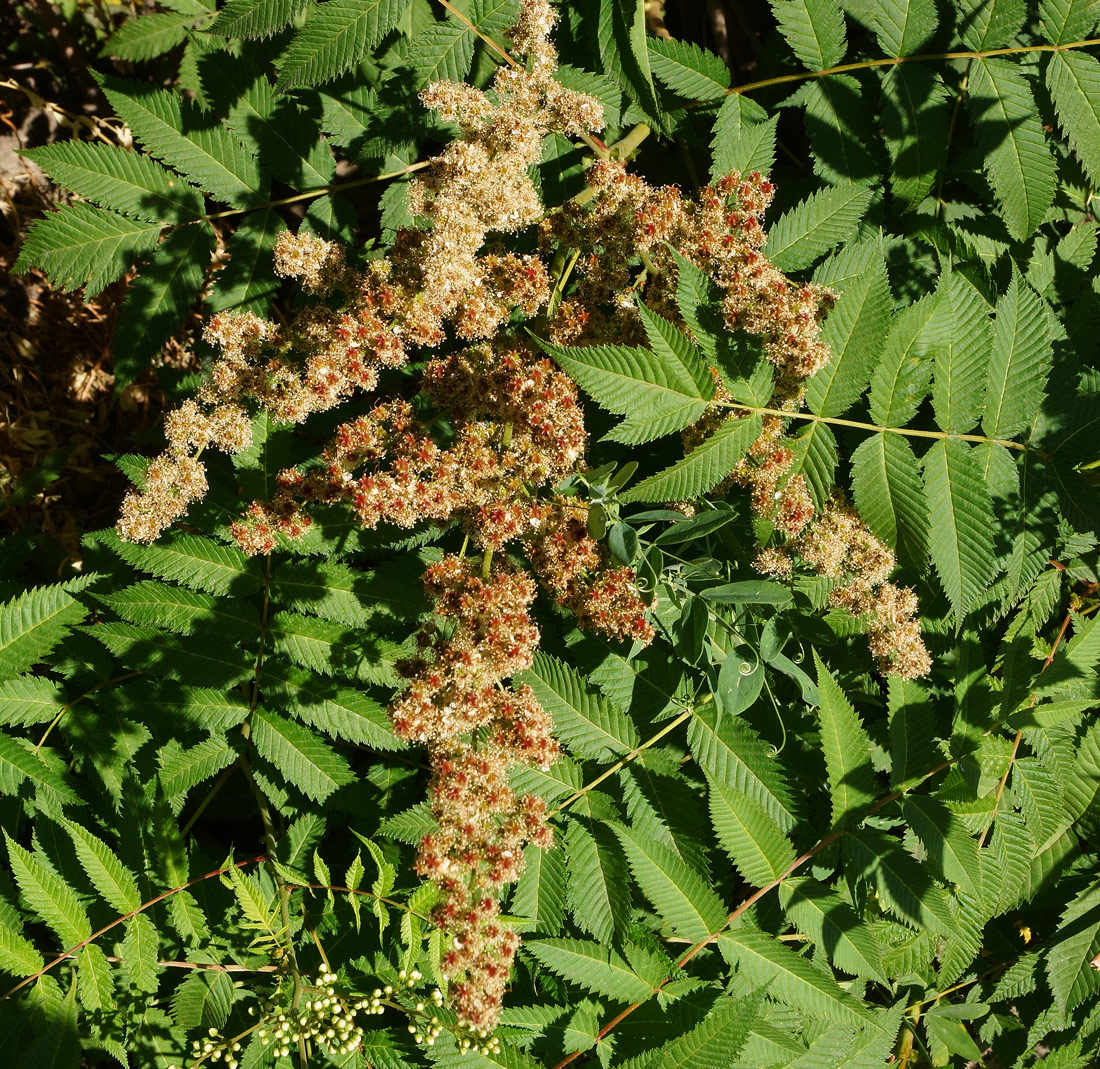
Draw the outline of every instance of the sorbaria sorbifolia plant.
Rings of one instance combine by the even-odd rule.
[[[1100,421],[1092,178],[1100,179],[1100,16],[1086,0],[890,0],[870,7],[819,0],[740,4],[728,41],[697,11],[624,0],[229,2],[220,10],[177,1],[132,19],[107,44],[112,56],[151,66],[144,81],[96,76],[142,150],[69,141],[32,154],[79,197],[32,228],[20,263],[90,293],[137,265],[119,321],[119,382],[139,374],[202,294],[201,373],[160,372],[175,397],[160,456],[114,458],[133,482],[116,529],[89,534],[79,575],[19,594],[21,540],[0,561],[0,779],[11,880],[0,882],[1,1041],[16,1065],[455,1066],[753,1069],[788,1066],[1093,1065],[1100,1049],[1100,645],[1095,433]]]

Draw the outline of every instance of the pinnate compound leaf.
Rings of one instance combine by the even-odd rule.
[[[4,835],[6,840],[11,870],[28,905],[57,936],[63,946],[67,949],[88,939],[92,931],[91,924],[75,892],[50,868],[41,860],[15,842],[5,830]]]
[[[621,496],[627,502],[640,501],[655,502],[689,500],[709,491],[726,477],[760,434],[761,420],[759,416],[753,415],[742,419],[730,418],[677,463],[645,479]]]
[[[57,288],[68,291],[84,288],[85,299],[89,300],[123,275],[135,261],[155,248],[163,223],[131,219],[84,202],[61,206],[35,222],[28,233],[13,269],[17,273],[36,268],[42,270]]]
[[[709,883],[668,847],[620,825],[611,824],[623,848],[636,882],[661,918],[678,935],[695,943],[706,939],[721,929],[727,921],[728,911]]]
[[[795,54],[807,69],[814,71],[837,65],[842,59],[847,47],[843,12],[836,0],[771,0],[771,6],[780,30]]]
[[[932,559],[956,615],[960,620],[983,594],[992,575],[994,521],[988,491],[969,446],[957,439],[937,441],[924,457],[924,476],[929,512],[929,548]]]
[[[873,191],[855,182],[823,187],[780,217],[769,230],[768,255],[780,270],[793,271],[807,267],[823,253],[852,238],[871,201]]]
[[[1019,435],[1038,413],[1052,360],[1052,342],[1051,319],[1041,300],[1015,271],[1007,291],[997,304],[997,312],[993,327],[993,345],[989,363],[984,414],[982,420],[983,433],[989,437],[1007,439]]]
[[[722,99],[729,88],[730,76],[729,68],[719,57],[695,44],[670,38],[666,39],[648,37],[647,42],[650,65],[654,74],[677,94],[690,100]]]
[[[871,1024],[873,1020],[860,1001],[840,987],[836,980],[808,959],[761,931],[744,926],[721,934],[717,940],[722,953],[754,986],[765,985],[770,996],[804,1013],[858,1028]]]
[[[938,16],[934,0],[881,0],[874,9],[874,28],[877,40],[885,53],[892,57],[908,55],[918,51],[932,35],[936,28]]]
[[[589,687],[573,667],[539,650],[535,655],[532,667],[516,679],[531,687],[540,703],[553,718],[556,733],[571,751],[586,759],[611,760],[633,750],[639,743],[638,733],[631,719],[593,687]]]
[[[548,939],[544,940],[528,940],[524,945],[541,963],[566,980],[594,993],[619,1002],[631,1002],[645,1000],[653,994],[653,987],[636,974],[627,962],[616,952],[599,943],[573,939]]]
[[[282,61],[279,73],[279,89],[294,86],[314,86],[334,79],[357,63],[393,29],[409,4],[409,0],[329,0],[325,4],[313,7],[304,26],[293,39]]]
[[[315,801],[323,802],[341,786],[354,781],[355,777],[347,763],[309,729],[295,722],[258,707],[252,714],[253,739],[258,753],[273,764],[289,782]]]
[[[56,182],[105,209],[147,221],[174,222],[198,218],[203,212],[202,197],[196,189],[153,159],[140,153],[105,144],[70,140],[25,152]]]
[[[1056,168],[1043,129],[1030,84],[1014,63],[998,58],[974,59],[970,75],[969,98],[974,134],[1004,222],[1015,239],[1024,240],[1033,234],[1044,218],[1053,200],[1056,181]]]

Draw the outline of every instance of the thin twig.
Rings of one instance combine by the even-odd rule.
[[[68,949],[31,975],[19,982],[0,996],[1,1002],[27,986],[93,942],[98,938],[139,914],[167,899],[208,879],[221,876],[232,868],[241,868],[268,860],[266,855],[259,856],[223,867],[186,882],[153,898],[94,932],[84,940]]]

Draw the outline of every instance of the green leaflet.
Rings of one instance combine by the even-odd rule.
[[[12,678],[45,658],[70,629],[84,619],[89,610],[73,598],[72,593],[87,584],[86,580],[29,590],[0,606],[0,677]]]
[[[653,988],[636,974],[622,957],[604,945],[573,939],[548,939],[544,940],[528,940],[525,945],[538,961],[562,977],[594,993],[621,1002],[644,1000],[653,994]]]
[[[262,200],[267,191],[267,183],[257,163],[220,123],[204,116],[198,107],[164,90],[149,90],[143,86],[110,76],[100,76],[99,81],[111,104],[150,153],[181,172],[209,194],[236,207],[245,207]]]
[[[1048,40],[1052,43],[1060,44],[1085,39],[1097,22],[1098,15],[1090,0],[1040,0],[1039,11],[1043,30]]]
[[[305,24],[296,34],[282,61],[279,72],[279,89],[298,85],[317,85],[334,79],[351,67],[366,52],[378,43],[397,24],[410,0],[331,0],[326,4],[313,7]]]
[[[697,351],[687,338],[669,323],[639,306],[653,349],[619,346],[562,347],[539,341],[540,347],[555,359],[570,376],[605,409],[616,414],[630,413],[630,417],[606,436],[611,440],[632,443],[644,442],[681,429],[696,421],[706,409],[706,402],[714,395],[714,385]]]
[[[138,671],[145,671],[193,685],[207,684],[227,688],[251,675],[252,665],[242,652],[212,637],[167,635],[153,628],[121,623],[108,622],[86,629],[89,633],[110,650],[124,664]]]
[[[770,172],[775,159],[777,115],[767,119],[766,112],[746,96],[732,92],[727,95],[716,117],[711,145],[712,155],[711,179],[716,179],[734,170],[744,173],[750,173],[755,170],[765,174]]]
[[[202,199],[198,191],[151,158],[140,153],[102,144],[68,141],[26,153],[56,181],[105,209],[141,220],[165,223],[199,218],[203,211]]]
[[[956,438],[936,442],[924,457],[924,480],[929,512],[929,551],[957,618],[961,619],[982,594],[991,576],[993,518],[987,489],[968,446]]]
[[[735,717],[721,717],[711,704],[697,706],[688,727],[688,743],[694,757],[704,771],[716,781],[729,784],[756,800],[786,834],[798,821],[798,809],[782,768],[767,747],[744,721]]]
[[[938,16],[934,0],[886,0],[874,9],[874,26],[876,37],[883,51],[889,56],[902,56],[918,52],[935,30],[938,20]]]
[[[798,931],[812,939],[822,948],[836,967],[859,977],[869,978],[885,984],[881,948],[864,926],[851,906],[816,880],[808,877],[789,879],[780,887],[779,894],[785,913]]]
[[[624,501],[671,501],[688,500],[710,490],[729,474],[760,434],[761,417],[753,415],[740,419],[730,417],[680,461],[658,473],[643,480],[623,495]]]
[[[717,837],[748,884],[759,887],[767,886],[784,875],[795,859],[794,849],[776,822],[752,796],[730,785],[708,777],[711,820]]]
[[[894,317],[881,359],[872,375],[869,399],[870,414],[874,424],[885,427],[902,427],[912,419],[927,392],[932,366],[926,355],[934,337],[930,323],[941,298],[940,293],[925,297],[904,309]]]
[[[932,400],[938,426],[943,430],[954,433],[969,431],[976,425],[984,407],[994,331],[989,322],[989,305],[967,278],[952,272],[941,284],[941,295],[927,326],[927,336],[933,351],[934,369]]]
[[[997,312],[993,327],[993,341],[988,371],[988,381],[982,427],[983,433],[992,438],[1012,438],[1018,436],[1037,414],[1052,360],[1051,347],[1053,341],[1048,313],[1035,293],[1014,273],[1006,294],[997,302]]]
[[[547,850],[530,844],[524,850],[524,871],[515,887],[509,910],[518,916],[530,918],[534,929],[541,934],[556,935],[563,925],[566,905],[566,868],[564,852],[561,848]]]
[[[966,897],[979,902],[985,897],[979,877],[979,862],[977,842],[970,837],[963,825],[937,799],[909,795],[901,803],[902,816],[925,848],[929,862],[945,880],[955,883]]]
[[[35,787],[56,803],[79,803],[79,797],[73,790],[63,773],[33,749],[29,741],[0,734],[0,794],[15,795],[25,781],[29,780]]]
[[[16,843],[5,831],[5,838],[12,872],[29,906],[56,935],[65,951],[90,937],[92,930],[90,922],[74,891],[39,858]]]
[[[159,353],[178,328],[199,295],[204,279],[204,269],[216,244],[215,234],[208,224],[200,224],[171,231],[158,246],[158,255],[131,284],[119,315],[116,330],[115,378],[122,386],[134,380]]]
[[[873,887],[884,906],[899,919],[907,922],[919,931],[926,929],[945,935],[957,933],[957,925],[941,893],[926,870],[903,849],[897,841],[876,830],[865,828],[849,831],[841,841],[849,880],[860,880]]]
[[[1006,225],[1014,238],[1022,241],[1032,234],[1041,222],[1052,202],[1055,186],[1055,165],[1044,136],[1029,83],[1012,64],[1002,59],[975,59],[970,71],[969,102],[975,138],[984,153],[984,164]],[[977,49],[988,47],[983,44],[970,46]],[[1003,5],[1003,0],[989,8]]]
[[[806,406],[815,414],[831,417],[840,416],[855,402],[866,387],[872,371],[879,359],[889,323],[891,302],[888,279],[880,241],[862,241],[848,246],[814,270],[814,281],[827,286],[835,286],[842,294],[824,323],[821,338],[832,350],[833,358],[807,381]]]
[[[244,640],[258,634],[260,627],[259,613],[252,604],[235,600],[220,600],[212,596],[153,581],[144,581],[110,595],[103,595],[99,598],[126,620],[136,624],[158,627],[182,634],[193,633],[198,630]]]
[[[1100,989],[1100,973],[1091,967],[1091,961],[1100,951],[1100,887],[1093,885],[1080,893],[1063,912],[1059,926],[1053,937],[1053,944],[1047,953],[1046,974],[1056,1003],[1064,1014],[1078,1005],[1089,995]]]
[[[598,0],[597,38],[600,58],[606,73],[660,126],[661,110],[654,85],[647,44],[646,21],[643,0]]]
[[[364,683],[391,685],[396,682],[393,665],[399,654],[399,647],[389,641],[360,630],[291,612],[278,612],[268,623],[273,649],[300,666],[325,675],[335,675]]]
[[[758,930],[743,926],[720,934],[718,941],[722,953],[754,985],[766,985],[771,996],[802,1012],[855,1027],[874,1026],[874,1020],[860,1002],[841,988],[829,974],[785,945]]]
[[[724,97],[728,89],[730,76],[728,67],[719,57],[691,43],[671,39],[647,38],[646,42],[649,60],[653,73],[673,91],[690,100],[706,100]]]
[[[634,749],[640,740],[633,722],[618,708],[586,684],[573,668],[548,654],[537,652],[532,668],[517,678],[517,682],[531,686],[538,700],[554,719],[556,733],[578,757],[596,760],[612,759]]]
[[[769,229],[768,254],[775,265],[785,271],[797,270],[810,265],[823,253],[849,239],[853,236],[872,199],[872,191],[854,183],[846,183],[821,189],[779,218]]]
[[[1008,46],[1018,33],[1026,15],[1025,0],[956,0],[957,22],[962,39],[968,49],[977,51]]]
[[[896,548],[900,557],[908,564],[919,566],[927,555],[928,514],[921,482],[918,462],[907,440],[899,435],[881,433],[868,438],[857,447],[851,458],[852,494],[860,514],[876,536],[889,546]]]
[[[125,273],[135,260],[154,249],[163,224],[130,219],[88,204],[78,203],[59,208],[35,222],[12,269],[17,272],[38,268],[44,271],[54,285],[63,290],[73,290],[83,287],[86,300],[90,300]]]
[[[131,913],[139,909],[142,903],[136,880],[110,848],[85,828],[71,821],[64,824],[81,865],[98,892],[110,906],[121,914]]]
[[[605,944],[622,931],[630,912],[629,884],[627,867],[616,839],[605,826],[573,820],[568,823],[565,846],[568,858],[566,869],[567,898],[571,913],[578,926]]]
[[[834,828],[858,824],[877,794],[870,757],[871,745],[860,720],[832,675],[824,665],[815,649],[814,654],[820,700],[819,711],[821,744],[825,759],[832,803],[832,824]]]
[[[341,786],[353,781],[355,777],[346,762],[312,732],[303,726],[258,707],[252,715],[252,739],[259,754],[271,762],[286,778],[289,782],[315,801],[322,802]]]
[[[771,0],[771,6],[780,30],[803,65],[810,70],[819,70],[839,64],[847,48],[843,15],[840,6],[833,0]]]
[[[938,74],[929,68],[914,65],[895,67],[883,81],[883,99],[882,120],[884,138],[892,163],[891,187],[893,195],[908,208],[916,207],[932,190],[948,155],[947,136],[950,122],[947,92]]]
[[[208,28],[208,32],[238,38],[264,38],[272,35],[282,28],[310,4],[310,0],[229,0]]]
[[[1096,182],[1100,176],[1100,64],[1094,56],[1076,52],[1055,52],[1046,68],[1046,81],[1055,104],[1061,126],[1092,181]]]
[[[726,908],[714,890],[678,856],[668,848],[617,824],[611,824],[612,828],[624,849],[634,878],[661,918],[680,936],[694,943],[708,938],[724,926],[727,918]]]
[[[717,1002],[704,1021],[690,1031],[674,1040],[658,1051],[652,1064],[657,1069],[726,1069],[741,1051],[756,1019],[756,1005],[749,1001],[724,997]]]

